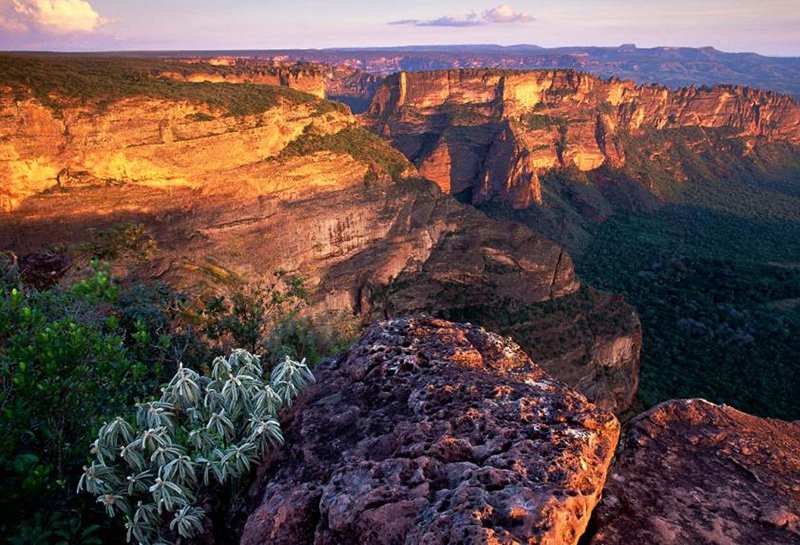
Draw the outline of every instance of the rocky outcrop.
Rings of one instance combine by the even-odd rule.
[[[352,131],[353,116],[315,101],[299,104],[283,102],[258,115],[231,116],[200,103],[136,97],[97,106],[63,102],[58,115],[32,98],[17,101],[11,93],[5,95],[0,123],[8,136],[0,145],[6,159],[0,166],[9,183],[0,189],[14,208],[0,217],[0,248],[24,254],[48,244],[81,245],[118,224],[141,224],[154,241],[148,262],[131,262],[119,273],[161,280],[190,291],[217,290],[235,282],[272,283],[277,269],[303,277],[311,294],[308,313],[344,312],[369,319],[418,311],[452,311],[472,305],[509,301],[533,306],[575,294],[581,289],[570,257],[555,244],[514,223],[496,221],[442,193],[435,184],[414,179],[414,168],[397,152],[380,142],[369,144]],[[553,329],[552,339],[515,338],[538,351],[537,360],[559,360],[554,372],[584,389],[592,400],[616,411],[625,409],[635,389],[636,376],[626,378],[628,393],[620,396],[607,387],[588,386],[594,366],[586,366],[586,353],[600,354],[611,339],[628,336],[635,317],[625,303],[601,295],[588,306],[599,309],[607,303],[631,315],[606,336],[594,335],[605,318],[578,319]],[[375,145],[356,160],[351,155],[320,148],[301,155],[282,154],[288,143],[312,134],[318,137],[360,138],[358,145]],[[404,165],[406,178],[392,179],[369,154]],[[580,339],[580,349],[566,348],[560,339]],[[567,310],[570,317],[585,316],[585,308]]]
[[[236,69],[218,69],[214,71],[205,71],[201,69],[177,71],[168,71],[160,72],[157,76],[177,81],[244,84],[252,84],[281,86],[311,94],[320,98],[325,98],[326,94],[325,89],[326,85],[322,68],[313,65],[297,64],[273,65],[242,60],[231,59],[231,64]]]
[[[739,545],[796,544],[800,539],[800,423],[754,417],[727,406],[719,406],[698,399],[666,402],[639,416],[629,424],[623,446],[611,471],[601,504],[596,511],[592,544],[735,544]]]
[[[311,387],[292,410],[285,427],[286,447],[275,453],[260,467],[255,493],[259,506],[249,516],[240,542],[246,545],[316,543],[323,544],[577,543],[598,500],[619,433],[618,421],[610,414],[597,409],[576,392],[547,376],[513,343],[477,327],[423,318],[394,320],[373,325],[347,353],[317,368],[317,384]]]
[[[542,204],[541,174],[547,170],[571,167],[590,172],[604,165],[616,168],[626,165],[624,138],[641,134],[698,127],[706,131],[704,139],[738,139],[749,149],[760,141],[800,145],[800,108],[792,97],[740,87],[684,88],[675,91],[656,85],[636,86],[633,82],[602,78],[569,70],[544,70],[525,72],[490,70],[452,70],[414,73],[403,72],[386,78],[364,119],[375,130],[388,137],[428,177],[449,193],[466,195],[474,204],[498,200],[520,209]]]

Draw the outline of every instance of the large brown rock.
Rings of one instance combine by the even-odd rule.
[[[257,488],[262,503],[248,518],[241,544],[317,544],[576,543],[583,532],[600,495],[619,432],[618,421],[609,413],[597,409],[578,393],[546,375],[514,343],[475,327],[426,318],[385,321],[371,327],[349,352],[317,368],[318,381],[295,406],[286,425],[286,446],[261,466]]]
[[[598,545],[712,544],[723,545],[800,544],[800,423],[754,417],[727,406],[718,406],[701,399],[666,402],[630,422],[622,451],[618,454],[596,515],[596,532],[590,543]]]

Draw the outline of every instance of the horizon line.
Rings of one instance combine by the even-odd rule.
[[[273,52],[307,51],[312,52],[382,51],[415,48],[420,50],[435,49],[479,47],[489,47],[501,49],[526,48],[534,48],[544,52],[548,51],[570,49],[622,49],[628,47],[643,51],[650,50],[686,49],[695,50],[712,50],[725,54],[755,55],[765,57],[787,59],[800,58],[800,55],[785,55],[765,54],[752,51],[729,51],[718,49],[714,45],[698,46],[672,45],[662,45],[650,47],[640,47],[633,43],[625,43],[615,46],[581,45],[571,45],[548,47],[525,43],[506,45],[491,43],[476,43],[460,44],[412,44],[388,46],[348,46],[324,47],[240,48],[172,48],[102,49],[68,50],[46,49],[30,49],[0,50],[0,53],[33,54],[73,54],[77,55],[155,53],[198,53]]]

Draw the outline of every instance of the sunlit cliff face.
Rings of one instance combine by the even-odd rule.
[[[674,91],[658,86],[637,86],[630,81],[606,80],[574,71],[509,72],[486,70],[464,70],[398,74],[388,78],[377,94],[365,119],[378,131],[389,138],[418,166],[420,172],[451,194],[470,190],[474,204],[490,200],[503,200],[520,209],[542,201],[538,175],[547,170],[573,166],[582,171],[590,171],[604,165],[620,168],[626,161],[622,137],[646,132],[691,127],[727,131],[725,137],[744,140],[750,148],[757,141],[800,143],[800,108],[791,97],[739,87],[690,88]]]

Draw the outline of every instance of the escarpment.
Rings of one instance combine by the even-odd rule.
[[[204,101],[133,96],[100,104],[63,98],[55,109],[32,96],[6,91],[2,96],[0,173],[10,182],[3,187],[5,212],[0,219],[0,249],[27,253],[48,244],[67,248],[85,243],[118,224],[141,225],[156,243],[148,260],[125,263],[128,275],[157,279],[190,291],[212,290],[223,284],[271,282],[279,270],[302,276],[311,293],[308,313],[344,312],[366,318],[420,312],[476,316],[487,309],[520,306],[527,325],[512,333],[557,377],[561,374],[603,407],[620,412],[628,406],[636,390],[640,341],[637,316],[622,300],[599,294],[580,284],[569,255],[553,243],[516,224],[494,220],[445,194],[434,184],[419,179],[413,166],[399,153],[357,125],[346,110],[307,95],[278,93],[262,112],[239,115]],[[609,312],[623,317],[603,332]],[[630,351],[612,348],[619,339],[628,339]],[[217,84],[180,82],[188,86]]]
[[[179,71],[163,71],[157,76],[178,81],[243,84],[252,84],[281,86],[311,94],[320,98],[326,98],[326,84],[322,69],[316,66],[299,64],[273,65],[240,61],[233,61],[233,65],[239,69],[233,70],[222,70],[214,72],[200,70],[183,72]]]
[[[286,427],[286,448],[272,455],[261,468],[252,492],[256,508],[250,513],[241,538],[241,544],[438,544],[517,543],[574,544],[581,537],[598,500],[619,433],[619,424],[612,414],[597,409],[577,392],[544,374],[513,342],[476,327],[429,319],[398,319],[374,324],[348,352],[317,368],[317,381],[293,410]]]
[[[644,135],[664,134],[665,141],[644,150],[653,157],[664,153],[677,133],[693,127],[700,130],[700,135],[689,139],[688,145],[698,150],[731,141],[741,142],[745,153],[760,142],[800,145],[800,108],[792,97],[735,86],[671,89],[659,86],[636,86],[633,82],[599,78],[588,74],[567,70],[544,70],[525,72],[490,70],[451,70],[413,73],[402,72],[388,77],[376,94],[364,121],[389,139],[428,177],[449,193],[458,194],[475,204],[496,200],[521,209],[543,204],[541,174],[554,169],[575,168],[581,171],[593,171],[603,167],[617,170],[627,164],[628,139]],[[680,179],[679,166],[671,165],[673,175]]]

